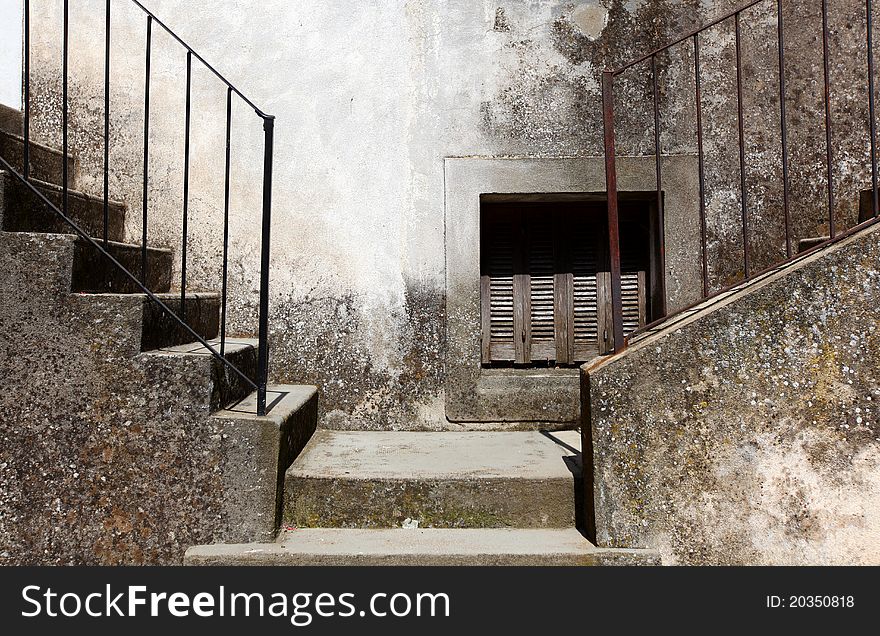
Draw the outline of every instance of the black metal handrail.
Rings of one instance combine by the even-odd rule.
[[[833,180],[833,124],[831,112],[831,90],[828,15],[828,0],[821,0],[825,147],[825,177],[827,182],[829,239],[802,253],[793,254],[789,205],[790,194],[785,72],[785,27],[782,8],[783,0],[752,0],[659,48],[653,50],[615,69],[606,69],[602,74],[602,97],[607,205],[612,303],[613,354],[625,349],[628,337],[649,329],[676,315],[786,263],[806,255],[852,234],[855,230],[880,221],[878,198],[877,136],[875,117],[872,0],[865,0],[867,60],[867,89],[868,93],[873,217],[848,230],[839,233],[835,223],[835,196]],[[615,77],[642,63],[649,62],[653,92],[654,144],[656,199],[662,232],[663,207],[659,101],[658,94],[657,57],[672,48],[691,41],[693,48],[697,150],[698,163],[702,293],[698,300],[670,314],[666,313],[665,303],[662,309],[663,317],[625,336],[623,324],[614,110],[614,85]],[[776,3],[782,176],[786,258],[759,272],[754,272],[749,254],[750,232],[748,211],[745,140],[744,134],[741,17],[743,12],[758,5]],[[744,277],[735,284],[710,293],[707,248],[705,167],[700,54],[700,37],[705,31],[732,20],[734,24],[736,67],[736,98]],[[665,264],[661,263],[661,279],[665,279]]]
[[[23,62],[24,104],[23,138],[24,144],[22,174],[1,157],[0,163],[23,183],[51,209],[55,211],[72,230],[106,258],[226,367],[257,392],[257,415],[266,415],[266,394],[268,379],[268,317],[271,210],[271,193],[273,178],[274,116],[265,113],[164,23],[137,0],[131,0],[146,16],[146,54],[145,71],[141,265],[140,278],[132,273],[109,253],[109,138],[110,116],[111,14],[111,0],[105,2],[105,28],[103,188],[103,232],[100,242],[91,237],[71,219],[68,213],[69,185],[68,163],[69,139],[68,120],[69,0],[63,2],[62,83],[62,202],[60,208],[49,201],[30,181],[30,0],[24,0],[24,58]],[[225,166],[220,343],[219,350],[207,342],[186,322],[187,246],[189,199],[192,60],[197,60],[227,86]],[[149,207],[149,145],[152,30],[153,23],[158,25],[186,50],[186,95],[181,258],[180,315],[174,312],[147,288]],[[255,382],[225,356],[227,310],[232,106],[233,93],[250,107],[263,122],[264,138],[264,154],[261,235],[261,261],[259,301],[257,377]]]

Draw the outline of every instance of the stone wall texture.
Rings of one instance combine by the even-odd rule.
[[[750,290],[727,298],[724,305],[635,344],[620,357],[582,372],[584,395],[588,403],[584,424],[593,448],[595,528],[599,545],[658,548],[666,564],[880,564],[880,342],[880,230],[875,227],[813,256],[787,273],[773,275]]]
[[[444,158],[461,156],[551,158],[601,155],[600,75],[603,68],[618,65],[733,7],[735,0],[565,0],[450,2],[431,0],[355,3],[332,0],[265,0],[257,12],[244,0],[153,0],[146,4],[276,120],[271,322],[273,381],[319,385],[324,427],[383,429],[444,427],[445,284]],[[749,217],[754,231],[750,246],[756,270],[783,255],[774,3],[769,1],[743,15],[744,86]],[[702,61],[706,138],[709,265],[712,287],[728,284],[743,273],[732,29],[726,24],[704,36]],[[823,118],[817,1],[784,0],[788,24],[788,108],[791,134],[793,240],[820,235],[826,230]],[[149,194],[151,242],[173,248],[179,268],[186,53],[156,26],[153,33]],[[193,128],[188,276],[191,285],[219,289],[226,88],[196,62],[193,77]],[[839,0],[831,8],[835,164],[836,214],[841,227],[852,222],[859,191],[868,185],[862,0]],[[111,108],[111,190],[132,206],[127,229],[130,240],[140,237],[142,181],[145,18],[132,4],[114,3]],[[238,99],[233,101],[230,316],[233,333],[252,336],[256,328],[262,135],[260,120]],[[101,190],[103,107],[103,1],[83,0],[71,11],[71,146],[81,159],[81,182],[94,193]],[[61,0],[33,1],[33,134],[57,146],[59,139]],[[658,58],[662,153],[694,155],[693,53],[688,43]],[[653,153],[650,72],[644,64],[617,79],[617,122],[620,154]]]

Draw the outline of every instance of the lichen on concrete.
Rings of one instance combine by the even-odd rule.
[[[666,564],[878,564],[880,527],[880,423],[877,404],[880,384],[875,362],[880,354],[880,297],[880,233],[876,227],[726,300],[721,308],[713,308],[640,342],[619,358],[583,372],[591,409],[585,421],[593,447],[595,527],[599,545],[659,548]]]

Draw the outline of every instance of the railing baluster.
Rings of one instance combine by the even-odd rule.
[[[616,159],[614,126],[613,95],[613,72],[604,70],[602,77],[603,122],[605,159],[605,170],[607,201],[607,216],[609,243],[609,259],[611,278],[612,306],[612,329],[615,354],[622,351],[624,346],[620,253]]]
[[[737,111],[739,146],[740,176],[741,204],[744,262],[744,275],[747,280],[750,275],[749,236],[747,201],[746,171],[743,104],[741,39],[740,13],[736,12],[734,17],[735,25],[736,76],[737,80]]]
[[[866,33],[867,47],[867,64],[869,99],[869,116],[871,163],[873,217],[880,217],[880,209],[878,209],[878,173],[876,139],[876,125],[874,71],[873,42],[873,19],[872,0],[866,0],[866,15],[867,29]]]
[[[62,211],[68,215],[68,190],[69,186],[68,163],[68,152],[69,148],[68,131],[68,73],[69,51],[69,0],[64,0],[63,7],[63,58],[62,81],[62,192]]]
[[[147,20],[146,43],[145,84],[144,129],[143,189],[142,214],[141,275],[143,284],[147,286],[148,264],[148,183],[149,155],[150,82],[151,76],[151,54],[152,16],[148,16]]]
[[[225,353],[227,311],[228,258],[229,220],[230,194],[231,148],[232,88],[227,88],[226,136],[225,169],[224,204],[223,256],[222,269],[221,314],[221,339],[220,346],[221,356]]]
[[[268,376],[268,330],[270,243],[271,217],[271,205],[273,170],[274,117],[264,117],[265,144],[264,149],[264,170],[263,193],[261,262],[259,313],[258,373],[257,409],[258,415],[262,416],[266,414],[266,396]]]
[[[789,195],[790,189],[788,157],[787,123],[786,106],[786,93],[784,47],[784,24],[782,0],[777,0],[777,14],[778,54],[780,110],[781,138],[781,153],[783,176],[783,204],[786,250],[786,257],[791,259],[792,253],[791,240]]]
[[[135,284],[153,302],[230,370],[257,391],[257,413],[265,416],[269,355],[269,278],[274,141],[274,117],[263,112],[137,0],[132,0],[147,16],[145,52],[142,204],[141,269],[139,278],[133,274],[107,251],[111,232],[109,178],[110,151],[111,4],[111,0],[105,0],[103,174],[103,227],[100,239],[94,238],[74,222],[69,215],[70,166],[68,160],[70,154],[69,89],[69,0],[63,0],[62,99],[62,201],[61,210],[29,182],[31,171],[30,124],[30,0],[24,0],[23,109],[23,135],[24,141],[22,174],[18,173],[0,156],[0,163],[61,218],[84,241],[92,246]],[[192,62],[195,57],[227,86],[227,98],[223,238],[223,259],[220,346],[218,351],[185,322],[186,309],[192,113]],[[186,91],[181,262],[180,311],[173,311],[149,289],[148,237],[152,39],[154,21],[187,50]],[[259,338],[256,382],[225,358],[227,321],[232,105],[232,94],[238,95],[264,121],[264,159],[259,317]],[[618,346],[624,341],[619,337]]]
[[[703,296],[708,296],[709,292],[706,209],[705,194],[705,173],[703,139],[702,104],[701,75],[699,35],[693,35],[694,57],[695,93],[697,139],[698,147],[698,164],[699,182],[701,249]]]
[[[188,50],[187,54],[186,83],[185,124],[183,202],[181,261],[181,317],[185,319],[186,309],[187,253],[188,218],[189,190],[190,156],[191,105],[192,54]]]
[[[831,118],[830,85],[830,73],[829,42],[827,0],[822,0],[822,36],[823,58],[824,86],[825,122],[826,136],[826,154],[827,176],[829,233],[832,239],[836,234],[835,221],[835,202],[833,186],[833,151],[832,146],[833,138]]]
[[[110,78],[111,12],[110,0],[106,0],[105,13],[105,61],[104,110],[104,155],[103,178],[103,241],[106,248],[108,243],[109,233],[109,138],[110,112]]]
[[[24,110],[23,133],[24,142],[23,155],[23,175],[25,179],[29,179],[30,173],[30,5],[29,0],[24,0],[24,49],[23,53],[24,61],[23,67],[24,83]]]
[[[659,245],[658,269],[660,270],[658,280],[660,288],[658,294],[661,300],[660,314],[666,314],[665,274],[665,251],[664,216],[662,185],[660,127],[659,98],[659,92],[656,59],[656,55],[651,57],[652,82],[653,90],[654,142],[655,146],[655,173],[658,241]]]

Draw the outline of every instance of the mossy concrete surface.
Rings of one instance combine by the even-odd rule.
[[[394,528],[407,524],[439,528],[496,528],[501,527],[546,528],[574,527],[576,520],[575,485],[580,476],[579,441],[576,431],[542,434],[538,432],[357,432],[319,431],[287,472],[285,492],[284,522],[299,527]]]
[[[665,564],[880,564],[880,328],[880,229],[876,224],[810,256],[631,346],[624,354],[582,371],[585,431],[594,506],[596,539],[599,546],[658,548]]]

